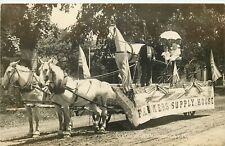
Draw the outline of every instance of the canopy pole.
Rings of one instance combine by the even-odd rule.
[[[78,46],[78,67],[77,71],[78,79],[79,80],[80,73],[79,75],[80,72],[79,69],[79,63],[80,55],[80,51],[79,47],[81,46]]]
[[[89,46],[89,50],[88,48],[89,52],[88,54],[89,54],[88,58],[89,56],[88,61],[89,71],[91,68],[91,63],[90,58],[91,60],[91,56],[90,52],[91,54],[90,48]]]

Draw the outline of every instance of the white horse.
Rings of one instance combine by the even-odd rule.
[[[119,30],[116,26],[117,25],[111,25],[109,28],[109,33],[107,37],[111,39],[114,39],[116,47],[116,53],[115,51],[116,58],[116,62],[121,62],[120,59],[120,58],[124,58],[123,54],[127,55],[127,56],[129,63],[136,63],[136,67],[138,67],[134,70],[137,71],[138,79],[137,77],[138,82],[140,81],[141,69],[139,61],[139,57],[140,59],[142,57],[140,53],[141,49],[145,46],[146,46],[146,44],[140,43],[128,43],[124,38]],[[154,54],[153,48],[149,46],[148,48],[152,51],[147,51],[152,53],[147,55],[152,56],[154,55]],[[147,54],[147,52],[145,53]],[[117,64],[118,66],[118,63]]]
[[[107,37],[111,39],[114,39],[116,47],[116,53],[121,53],[125,52],[128,53],[128,57],[129,63],[136,63],[134,62],[138,61],[138,55],[142,46],[146,45],[142,43],[129,43],[125,40],[123,36],[119,30],[116,26],[117,25],[111,25],[109,28],[109,33]]]
[[[28,136],[38,136],[40,135],[39,124],[39,114],[38,109],[37,107],[31,108],[31,106],[33,106],[32,102],[39,101],[43,101],[44,96],[44,93],[36,88],[34,88],[34,86],[38,86],[39,78],[37,75],[26,67],[18,65],[18,61],[16,62],[14,62],[10,63],[10,64],[6,70],[4,76],[2,80],[2,84],[4,89],[8,89],[9,85],[11,84],[18,87],[20,90],[20,91],[23,101],[27,102],[27,104],[25,104],[25,107],[27,112],[29,123],[29,131]],[[34,131],[33,124],[33,117],[34,117],[36,124],[35,130]]]
[[[70,134],[71,130],[70,124],[70,117],[69,106],[88,106],[90,110],[94,112],[96,116],[94,119],[94,126],[96,131],[104,132],[106,127],[107,109],[107,100],[115,101],[116,97],[116,94],[111,87],[109,83],[99,81],[99,80],[95,79],[73,80],[71,77],[65,76],[63,70],[59,67],[54,64],[50,61],[46,62],[42,62],[42,64],[39,69],[40,73],[40,80],[43,85],[47,85],[49,87],[50,91],[54,93],[52,98],[52,101],[62,106],[64,117],[64,123],[66,127],[67,134]],[[100,118],[101,120],[101,124],[99,124]]]

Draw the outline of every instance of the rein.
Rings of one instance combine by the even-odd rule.
[[[117,70],[107,73],[95,76],[89,77],[88,79],[96,78],[108,76],[112,75],[119,72],[120,70],[119,69]],[[129,68],[133,67],[134,66],[136,65],[134,64],[132,65],[130,65]]]
[[[66,86],[66,85],[65,83],[63,87],[66,91],[67,90],[77,96],[75,97],[74,101],[74,103],[76,99],[77,100],[79,98],[83,99],[89,102],[97,105],[101,107],[103,107],[108,109],[112,109],[114,108],[110,108],[106,106],[105,106],[94,101],[88,99],[82,96],[77,93],[78,89],[78,85],[79,86],[77,82],[77,85],[75,89],[74,89],[70,87]],[[89,86],[89,90],[88,88],[87,93],[89,92],[90,88]],[[65,77],[64,78],[65,80]]]
[[[36,85],[38,84],[32,84],[32,80],[34,77],[37,82],[38,82],[38,81],[35,75],[34,76],[34,72],[29,70],[30,71],[19,70],[15,67],[13,67],[14,69],[13,74],[12,72],[11,76],[8,76],[7,74],[7,76],[9,80],[9,84],[12,86],[20,89],[20,93],[21,92],[27,92],[25,91],[27,87],[30,87],[31,90],[28,91],[32,91],[34,88],[48,95],[50,95],[52,94],[44,90],[38,86]],[[19,71],[24,72],[28,72],[30,73],[29,76],[28,80],[24,86],[22,87],[19,85],[20,86],[13,84],[11,81],[12,77],[16,72],[18,75],[20,79],[21,77],[21,76],[19,72]],[[62,106],[61,105],[55,102],[49,101],[35,101],[23,100],[23,102],[22,100],[23,104],[35,103],[46,104],[54,104],[58,106]],[[21,90],[22,88],[22,91]]]
[[[80,95],[73,91],[74,89],[71,88],[67,86],[65,86],[65,89],[69,91],[78,97],[85,100],[89,102],[97,105],[108,109],[112,109],[114,108],[110,108],[106,106],[100,104],[94,101],[88,99]]]
[[[11,79],[12,77],[15,73],[17,71],[19,77],[19,74],[17,70],[15,69],[17,68],[13,68],[16,70],[11,74],[10,78],[7,73],[7,76],[9,81],[9,85],[14,85],[11,83]]]

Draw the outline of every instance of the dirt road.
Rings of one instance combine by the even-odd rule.
[[[109,123],[108,128],[108,132],[105,134],[94,134],[92,130],[89,126],[89,119],[86,115],[86,117],[73,118],[74,126],[73,132],[71,138],[58,138],[55,130],[58,126],[57,121],[49,121],[44,123],[41,126],[44,131],[43,135],[37,138],[28,138],[24,137],[25,132],[21,133],[18,131],[10,135],[11,134],[6,133],[17,129],[5,129],[1,130],[1,141],[0,145],[13,145],[17,144],[22,145],[48,146],[63,145],[90,146],[95,145],[114,146],[133,145],[137,146],[164,145],[170,146],[171,145],[181,146],[185,145],[195,146],[199,145],[214,146],[225,146],[225,96],[223,95],[216,94],[215,101],[216,109],[214,110],[201,111],[197,112],[195,117],[190,119],[185,119],[183,115],[174,115],[156,119],[150,121],[140,126],[138,130],[127,130],[126,127],[128,126],[123,115],[119,115],[112,117],[112,122]],[[2,131],[6,135],[2,137]],[[21,128],[27,128],[26,126]],[[5,136],[8,134],[10,136]]]

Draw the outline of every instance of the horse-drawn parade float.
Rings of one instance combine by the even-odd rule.
[[[39,76],[34,72],[23,66],[19,65],[19,62],[11,62],[5,72],[2,82],[3,87],[8,88],[9,84],[20,89],[26,109],[28,112],[30,126],[29,135],[31,136],[40,135],[36,108],[55,107],[59,118],[59,130],[58,134],[70,136],[71,128],[71,116],[70,109],[78,113],[83,110],[91,111],[93,119],[93,125],[96,132],[103,133],[112,114],[116,114],[121,113],[125,115],[127,120],[130,124],[131,128],[136,128],[140,125],[154,119],[170,115],[179,114],[183,114],[188,117],[194,116],[195,112],[201,110],[209,110],[215,108],[213,82],[204,80],[202,81],[193,78],[192,82],[181,82],[178,72],[177,64],[181,59],[180,45],[173,42],[163,53],[164,61],[160,61],[155,58],[153,48],[145,44],[131,44],[126,42],[119,30],[114,24],[109,27],[109,33],[108,37],[114,40],[116,48],[115,59],[118,69],[119,76],[121,84],[111,84],[94,79],[90,75],[84,53],[80,47],[80,61],[83,68],[83,73],[86,77],[86,79],[75,80],[69,76],[59,67],[54,63],[52,59],[45,61],[40,60]],[[140,69],[139,62],[141,57],[151,62],[157,62],[165,64],[165,73],[171,74],[168,78],[159,83],[153,83],[151,79],[155,77],[150,72],[154,69],[150,66],[145,66],[148,71],[148,77],[141,80],[141,84],[133,83],[130,70],[130,63],[132,59],[135,67]],[[166,31],[159,36],[166,40],[181,40],[180,35],[173,31]],[[212,78],[215,81],[220,75],[215,65],[212,52],[210,60],[213,71]],[[31,108],[35,109],[33,113],[36,123],[36,129],[33,128],[33,121]],[[145,55],[141,56],[141,49],[145,49]]]
[[[171,62],[172,66],[172,74],[170,77],[170,83],[153,83],[149,85],[147,80],[146,85],[130,85],[132,81],[130,74],[129,65],[128,60],[130,60],[128,56],[129,52],[138,52],[140,55],[140,50],[145,44],[128,44],[124,39],[122,35],[116,26],[111,26],[110,30],[111,36],[114,38],[116,46],[116,52],[118,56],[116,59],[122,80],[122,85],[113,85],[114,89],[118,95],[117,100],[119,104],[126,116],[126,117],[133,127],[134,128],[152,119],[175,114],[184,114],[184,116],[192,117],[195,113],[195,111],[201,110],[214,109],[214,96],[213,83],[210,81],[198,81],[194,79],[193,82],[186,82],[182,84],[178,83],[180,79],[178,74],[178,70],[176,64],[176,60],[181,60],[180,53],[180,48],[173,48],[169,51],[175,51],[170,54],[168,58],[164,55],[166,67],[166,69]],[[176,40],[181,38],[177,32],[171,31],[166,31],[160,35],[161,38],[166,39]],[[161,62],[161,61],[154,59],[153,55],[151,55],[151,51],[147,51],[147,57],[150,56],[149,61]],[[211,54],[211,62],[212,67],[216,70],[215,64],[213,60],[212,51]],[[151,66],[147,66],[148,70],[152,70]],[[212,75],[214,76],[220,76],[217,70],[217,74]],[[149,46],[145,47],[150,50],[153,49]],[[121,60],[121,53],[123,58],[121,62]],[[169,52],[163,52],[164,54]]]

